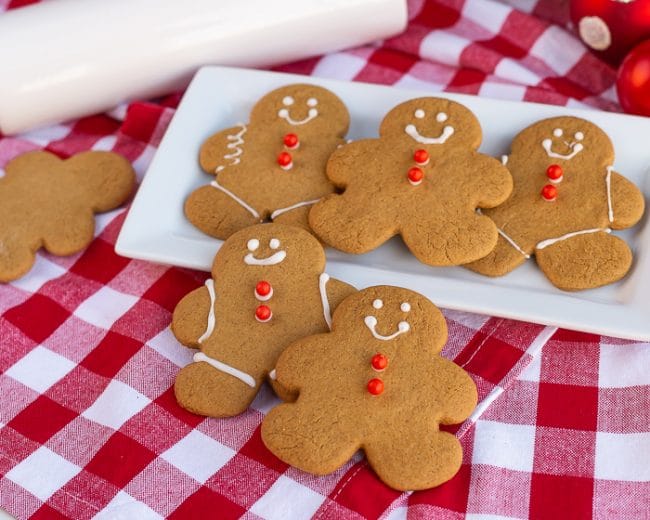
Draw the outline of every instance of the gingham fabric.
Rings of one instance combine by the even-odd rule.
[[[277,402],[265,387],[249,412],[229,420],[202,419],[183,410],[175,402],[171,388],[178,367],[190,361],[191,352],[177,344],[168,327],[175,303],[204,280],[206,274],[117,257],[112,248],[126,213],[120,210],[97,217],[97,237],[86,251],[67,259],[39,253],[34,269],[22,279],[0,287],[0,506],[19,518],[337,518],[587,518],[650,518],[650,346],[466,313],[446,312],[451,337],[443,353],[466,368],[478,384],[481,402],[471,419],[454,430],[464,446],[464,464],[455,479],[431,491],[398,493],[381,484],[360,455],[329,477],[314,477],[288,467],[269,453],[260,442],[259,425],[264,413]],[[615,110],[614,71],[591,55],[565,27],[566,11],[561,2],[512,0],[507,4],[486,0],[409,1],[410,23],[405,34],[380,43],[280,67],[284,70],[326,77],[383,83],[431,91],[445,90],[482,95]],[[172,115],[178,94],[157,102],[140,102],[100,115],[14,137],[0,136],[0,169],[15,155],[33,149],[47,149],[63,157],[87,149],[115,150],[131,160],[141,178]],[[0,9],[33,2],[0,0]]]

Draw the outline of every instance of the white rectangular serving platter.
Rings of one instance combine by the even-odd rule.
[[[209,271],[214,256],[222,242],[202,234],[184,218],[183,201],[196,188],[210,181],[210,177],[201,171],[197,163],[198,151],[203,140],[216,131],[247,120],[253,104],[265,93],[282,85],[299,82],[318,84],[335,92],[346,104],[351,114],[350,139],[376,137],[379,122],[388,110],[404,100],[427,95],[422,92],[361,83],[336,81],[281,73],[223,67],[205,67],[198,72],[188,89],[165,135],[137,194],[116,244],[116,252],[128,257]],[[397,237],[369,254],[354,256],[327,249],[328,273],[362,288],[371,285],[388,284],[411,288],[427,296],[439,306],[642,341],[650,341],[650,228],[647,216],[633,229],[617,233],[628,241],[635,253],[635,262],[629,275],[622,281],[603,288],[572,293],[564,292],[551,285],[537,268],[533,259],[502,278],[488,278],[459,267],[435,268],[418,263]],[[650,191],[650,119],[604,112],[442,93],[429,94],[460,101],[474,112],[482,124],[484,135],[481,151],[497,157],[508,153],[511,140],[517,132],[537,120],[560,115],[572,115],[588,119],[603,128],[612,139],[616,152],[615,170],[629,178],[645,192],[647,201]]]

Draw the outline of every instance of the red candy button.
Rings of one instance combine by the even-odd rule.
[[[422,181],[424,174],[420,168],[416,167],[409,168],[409,170],[407,175],[410,183],[415,186],[419,185]]]
[[[292,133],[287,133],[284,137],[283,141],[285,146],[290,149],[294,149],[298,148],[299,144],[299,140],[297,135]]]
[[[271,298],[273,291],[272,286],[267,281],[261,281],[256,284],[255,290],[255,294],[258,299],[262,301],[265,301]]]
[[[260,305],[256,308],[255,315],[256,319],[261,322],[266,322],[270,320],[272,316],[272,311],[268,306],[264,305]]]
[[[373,369],[377,371],[381,371],[385,370],[388,364],[388,359],[385,355],[377,353],[373,356],[371,362]]]
[[[552,201],[556,200],[558,193],[558,191],[556,187],[550,184],[546,184],[548,185],[545,185],[541,192],[542,197],[547,201]]]
[[[414,152],[414,157],[413,155],[414,160],[418,165],[423,166],[429,163],[429,154],[426,150],[422,149],[419,149]]]
[[[368,391],[373,395],[380,395],[384,390],[384,384],[382,380],[377,378],[373,378],[368,382],[367,387]]]
[[[287,152],[282,152],[278,155],[277,160],[278,164],[284,169],[287,170],[291,168],[292,166],[292,155]]]
[[[552,183],[558,183],[562,180],[563,176],[563,172],[562,167],[556,164],[553,164],[548,167],[546,172],[547,176]]]

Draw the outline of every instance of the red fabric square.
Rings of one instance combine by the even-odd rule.
[[[234,519],[238,519],[247,511],[223,496],[205,487],[201,487],[198,491],[189,497],[167,518],[180,520],[205,518],[207,516],[224,520]]]
[[[571,519],[585,519],[592,518],[593,480],[589,478],[562,476],[556,476],[533,473],[531,481],[531,488],[529,518],[537,520],[556,520],[564,518]]]
[[[172,312],[180,300],[187,294],[193,290],[201,286],[209,275],[205,273],[191,275],[189,271],[173,268],[166,271],[142,296],[156,303],[171,312]]]
[[[580,430],[594,431],[597,426],[598,396],[598,388],[569,385],[564,385],[542,382],[539,386],[537,417],[537,425]]]
[[[415,492],[409,499],[409,505],[414,504],[425,504],[438,506],[453,511],[462,512],[466,511],[469,492],[471,472],[471,466],[468,464],[462,464],[460,469],[454,477],[445,483],[433,489]]]
[[[4,475],[13,467],[33,453],[40,445],[28,439],[12,428],[7,426],[0,429],[0,475]]]
[[[61,513],[57,510],[46,503],[35,512],[30,518],[30,520],[69,520],[69,517]]]
[[[460,12],[463,1],[458,1],[440,3],[436,1],[426,1],[417,16],[413,19],[412,23],[418,24],[422,24],[430,28],[441,28],[450,27],[456,24],[461,19]],[[457,5],[453,6],[454,2]]]
[[[99,477],[87,471],[81,471],[61,488],[55,492],[53,496],[48,500],[48,503],[69,518],[91,518],[95,516],[98,510],[103,509],[113,498],[120,490],[110,483]]]
[[[128,482],[145,468],[156,456],[152,451],[118,431],[113,434],[92,459],[85,469],[103,478],[119,488],[124,487]]]
[[[479,331],[463,351],[456,357],[455,361],[466,370],[480,376],[493,384],[498,384],[503,379],[522,356],[523,354],[522,350],[509,344],[495,337],[490,330],[487,336],[484,331]]]
[[[162,107],[151,103],[138,102],[130,105],[127,111],[127,116],[121,128],[121,132],[137,140],[147,143],[150,141],[157,127],[160,117],[164,110]]]
[[[590,478],[594,475],[595,461],[596,431],[579,431],[560,428],[538,427],[535,433],[534,466],[534,472],[538,473],[584,477]]]
[[[131,260],[117,255],[114,250],[113,246],[100,238],[96,238],[90,245],[70,269],[70,271],[89,279],[105,284],[115,277]]]
[[[8,425],[26,437],[41,443],[45,443],[52,436],[75,418],[77,414],[55,402],[46,396],[42,395],[29,405],[20,413],[10,421]]]
[[[55,331],[68,317],[70,313],[56,302],[49,298],[37,293],[23,303],[12,308],[7,311],[4,316],[7,320],[23,331],[28,336],[38,343],[41,343]]]
[[[194,414],[181,407],[177,401],[174,394],[173,387],[171,387],[159,396],[154,402],[170,413],[170,414],[179,419],[190,427],[194,428],[203,421],[205,417]]]
[[[149,449],[157,453],[162,453],[190,433],[191,429],[184,423],[156,404],[150,404],[142,410],[123,425],[121,431],[132,439],[140,443]]]
[[[450,82],[447,88],[448,92],[457,92],[469,94],[477,94],[486,78],[486,74],[480,71],[473,69],[459,69]]]
[[[109,330],[105,337],[101,341],[79,364],[95,373],[108,378],[113,378],[118,372],[137,351],[142,347],[142,343],[134,340],[127,336]]]
[[[239,454],[244,455],[254,460],[279,473],[283,473],[289,466],[270,452],[263,443],[261,436],[261,427],[258,426],[254,431],[250,439],[239,449]]]

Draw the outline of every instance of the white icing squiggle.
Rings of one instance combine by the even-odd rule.
[[[214,368],[220,371],[230,375],[238,379],[254,389],[256,385],[255,379],[250,375],[233,367],[212,358],[201,352],[197,352],[193,357],[194,362],[205,362]]]
[[[365,324],[375,338],[381,340],[386,341],[391,340],[400,335],[409,331],[411,326],[405,321],[399,322],[398,326],[398,330],[392,334],[388,336],[381,335],[376,331],[377,319],[375,316],[367,316],[363,319]]]
[[[427,137],[420,134],[415,125],[409,123],[405,128],[405,132],[413,139],[418,142],[424,144],[444,144],[447,140],[454,132],[454,128],[448,125],[444,127],[442,133],[437,137]]]
[[[304,206],[312,205],[318,202],[321,199],[314,199],[316,200],[311,200],[297,203],[288,207],[282,208],[276,210],[271,213],[270,218],[272,220],[282,214],[298,208]]]
[[[239,146],[244,143],[243,136],[246,133],[247,129],[246,125],[240,123],[237,126],[241,127],[241,131],[236,134],[227,135],[227,139],[233,142],[227,143],[227,148],[236,150],[233,153],[224,155],[224,159],[230,160],[230,166],[235,165],[240,163],[240,159],[239,156],[243,154],[243,149]],[[226,168],[224,165],[219,165],[215,170],[216,174]]]
[[[498,233],[514,248],[523,255],[526,259],[530,259],[530,255],[525,252],[514,240],[503,231],[499,228],[497,228]]]
[[[608,213],[609,223],[613,223],[614,219],[613,208],[612,204],[611,191],[611,175],[613,167],[608,165],[607,169],[606,182],[607,197],[608,209]]]
[[[261,218],[258,212],[244,201],[233,193],[219,184],[215,179],[209,184],[229,196],[248,211],[256,218]]]
[[[569,146],[572,151],[568,154],[560,154],[552,151],[552,140],[547,138],[542,141],[542,146],[546,152],[549,157],[562,159],[569,160],[579,153],[584,148],[582,144],[573,142]]]
[[[265,266],[269,266],[279,264],[285,259],[286,255],[286,251],[282,250],[273,254],[268,257],[262,258],[256,258],[252,253],[248,253],[244,258],[244,262],[249,265]]]
[[[543,249],[551,245],[564,240],[580,235],[584,234],[588,234],[600,232],[611,233],[611,229],[607,228],[595,228],[593,229],[583,230],[566,234],[559,237],[555,238],[548,239],[540,242],[536,245],[536,249]]]
[[[208,315],[207,322],[207,326],[205,331],[202,336],[198,339],[198,343],[201,344],[211,336],[214,330],[215,324],[216,323],[215,316],[214,308],[216,297],[214,287],[214,283],[213,279],[209,279],[205,281],[205,285],[208,290],[210,298],[210,309]]]
[[[331,313],[327,293],[326,287],[329,280],[330,280],[330,276],[326,273],[322,273],[319,277],[319,290],[323,309],[324,317],[329,329],[331,330],[332,322]]]

